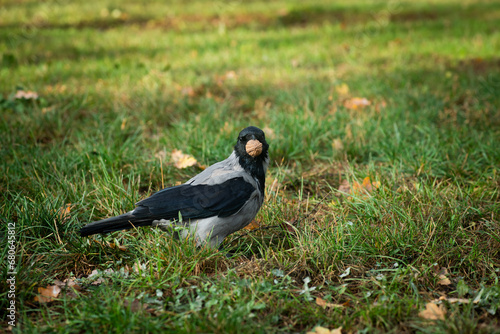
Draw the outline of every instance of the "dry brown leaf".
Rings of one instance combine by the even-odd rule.
[[[97,279],[90,284],[94,285],[99,285],[105,282],[105,281],[103,277],[101,277]]]
[[[105,282],[105,278],[103,277],[99,277],[90,284],[94,285],[98,285]],[[99,274],[97,270],[95,268],[88,277],[89,278],[93,278],[93,277],[98,275]],[[111,274],[115,271],[114,270],[110,268],[103,271],[103,274]]]
[[[78,291],[81,291],[81,286],[77,283],[75,277],[70,277],[72,278],[68,278],[63,281],[57,280],[54,281],[54,285],[55,284],[59,286],[64,290],[64,294],[65,296],[70,298],[74,298],[78,297]]]
[[[118,245],[118,246],[114,243],[110,243],[112,242],[108,243],[108,245],[110,248],[119,249],[121,251],[126,251],[127,249],[126,247],[122,245]]]
[[[90,273],[92,274],[88,275],[88,278],[91,278],[97,275],[98,275],[98,273],[97,269],[95,269]]]
[[[307,334],[342,334],[341,330],[342,328],[343,327],[339,327],[335,329],[329,330],[328,328],[320,327],[322,326],[317,326],[312,330],[314,331],[308,331]]]
[[[66,286],[79,291],[81,290],[81,286],[77,283],[75,278],[73,277],[72,277],[64,280],[63,282],[65,285]]]
[[[345,107],[352,110],[361,109],[367,106],[371,105],[371,102],[365,98],[355,97],[354,98],[344,101],[344,107]]]
[[[446,312],[445,308],[443,306],[439,306],[432,302],[430,302],[426,304],[426,308],[420,312],[419,311],[419,316],[422,318],[429,320],[444,320]]]
[[[438,283],[440,285],[444,285],[446,286],[451,284],[451,282],[449,278],[447,278],[448,272],[446,268],[445,267],[441,267],[436,273],[435,275],[439,278]]]
[[[337,138],[333,140],[332,144],[332,148],[336,151],[343,151],[344,147],[343,143],[342,142],[339,138]]]
[[[142,264],[139,262],[135,262],[132,268],[134,273],[140,273],[142,271],[143,273],[146,269],[146,264]]]
[[[249,230],[254,230],[260,228],[260,222],[256,220],[251,221],[248,225],[244,227],[244,229]]]
[[[470,299],[462,298],[448,298],[444,296],[443,296],[438,299],[432,301],[433,303],[437,303],[441,301],[446,301],[450,303],[451,304],[457,303],[466,304],[470,303],[471,301]]]
[[[172,161],[174,162],[174,166],[179,169],[181,169],[193,166],[197,164],[197,160],[192,156],[188,154],[184,154],[181,150],[174,149],[171,154]]]
[[[439,275],[438,277],[439,279],[438,284],[440,285],[444,285],[446,286],[451,284],[451,283],[450,279],[443,275]]]
[[[34,301],[41,303],[47,303],[53,301],[54,298],[57,298],[61,291],[61,289],[58,285],[54,285],[50,286],[50,285],[45,288],[41,287],[38,287],[38,291],[39,295],[35,296]]]
[[[32,91],[28,91],[18,90],[15,95],[14,97],[17,99],[23,99],[27,100],[34,99],[32,100],[38,99],[38,95],[37,93]]]
[[[330,303],[319,297],[316,298],[316,303],[319,307],[320,306],[325,309],[326,308],[343,308],[344,306],[340,304],[338,304]]]

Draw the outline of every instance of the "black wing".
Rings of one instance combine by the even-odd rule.
[[[234,214],[239,211],[244,204],[248,201],[255,188],[241,177],[237,177],[228,180],[220,184],[210,185],[203,184],[199,185],[193,185],[185,184],[165,189],[158,192],[136,204],[137,207],[132,214],[137,217],[147,217],[151,219],[178,219],[180,213],[183,219],[200,219],[213,216],[226,217]]]

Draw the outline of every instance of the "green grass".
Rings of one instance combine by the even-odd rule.
[[[344,333],[500,333],[500,57],[500,5],[492,1],[455,1],[388,2],[363,0],[341,3],[285,1],[262,2],[122,1],[4,1],[0,6],[0,240],[7,240],[7,222],[16,224],[16,333],[128,332],[255,333],[308,332],[318,325],[332,329],[342,326]],[[239,232],[225,239],[223,251],[195,247],[192,242],[178,242],[159,230],[122,231],[103,237],[80,238],[76,232],[85,223],[129,211],[135,202],[164,187],[188,180],[200,168],[176,169],[168,159],[173,148],[191,154],[202,164],[208,165],[228,157],[239,131],[250,123],[266,130],[271,156],[265,204],[258,216],[261,229]],[[36,289],[73,276],[82,288],[77,294],[62,292],[53,303],[35,303]],[[440,297],[469,299],[469,303],[441,302],[447,311],[444,320],[428,321],[419,316],[427,303]],[[2,320],[7,320],[7,245],[2,241],[0,260],[2,271],[0,302]],[[368,176],[381,184],[368,195],[358,191],[347,196],[338,190],[341,185],[360,183]],[[345,101],[354,97],[366,97],[372,105],[356,110],[345,108]],[[14,98],[18,89],[36,91],[40,97],[34,102]],[[451,284],[442,286],[436,273],[446,267]],[[96,268],[103,279],[98,286],[88,277]],[[319,307],[316,297],[343,307]],[[124,251],[108,246],[107,242],[126,246]]]

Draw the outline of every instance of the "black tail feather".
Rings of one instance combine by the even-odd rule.
[[[82,228],[79,232],[82,237],[102,233],[107,233],[120,230],[131,229],[135,227],[149,226],[152,225],[152,218],[140,218],[135,216],[130,213],[126,213],[119,216],[113,217],[98,221],[88,224]]]

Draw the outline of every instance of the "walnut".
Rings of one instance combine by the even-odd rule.
[[[248,141],[245,147],[246,151],[250,156],[255,157],[256,157],[262,153],[262,144],[260,141],[256,140],[251,140],[249,141]]]

